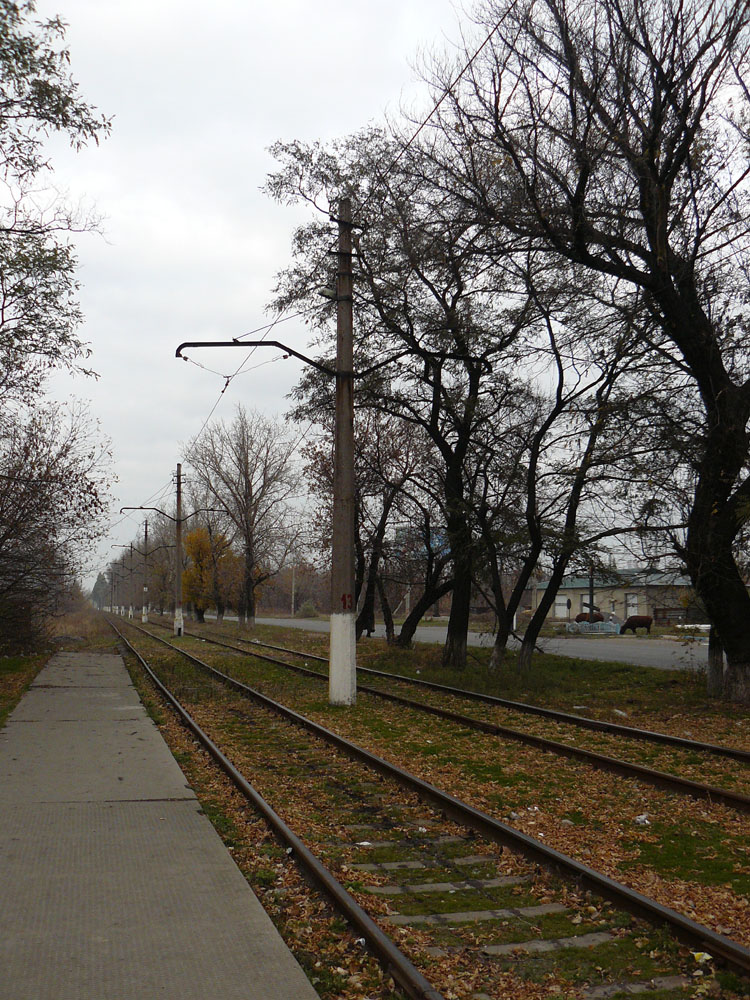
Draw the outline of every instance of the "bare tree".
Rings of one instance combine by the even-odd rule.
[[[746,351],[747,296],[743,294],[748,266],[748,76],[750,68],[750,3],[697,0],[488,0],[477,15],[483,31],[493,35],[460,85],[449,90],[435,121],[433,153],[451,177],[445,188],[469,205],[478,219],[495,224],[499,244],[511,235],[536,249],[614,283],[652,323],[651,345],[668,367],[682,369],[694,383],[702,408],[700,446],[695,457],[695,485],[682,557],[728,655],[724,696],[750,702],[750,597],[732,551],[737,532],[750,517],[747,430],[750,413],[750,360]],[[433,79],[442,92],[453,67],[432,64]]]
[[[479,252],[483,234],[463,212],[461,202],[423,179],[430,166],[416,145],[402,151],[379,130],[371,129],[342,141],[329,151],[294,143],[273,149],[284,166],[268,183],[272,194],[282,199],[327,197],[332,204],[341,191],[352,197],[358,225],[363,228],[356,237],[357,364],[360,372],[372,373],[357,380],[357,406],[393,416],[421,431],[442,463],[443,508],[454,583],[443,663],[458,670],[465,666],[475,542],[472,532],[470,486],[465,473],[472,436],[503,402],[503,380],[494,374],[495,365],[512,363],[531,320],[528,290],[509,254],[496,253],[493,260]],[[313,224],[299,231],[295,239],[296,263],[280,280],[279,305],[311,300],[315,273],[325,273],[328,235],[322,226]],[[317,383],[314,377],[303,379],[303,390]],[[390,358],[394,366],[380,368]],[[325,313],[319,319],[325,330]]]
[[[108,123],[81,99],[77,86],[69,74],[69,54],[64,47],[64,23],[58,18],[38,20],[32,0],[0,0],[0,162],[0,400],[6,406],[9,400],[29,402],[39,390],[50,369],[60,366],[79,371],[89,352],[75,332],[81,316],[76,302],[75,257],[71,245],[61,234],[92,226],[51,194],[50,163],[45,145],[50,133],[64,134],[78,148],[108,133]]]
[[[107,500],[106,448],[82,407],[66,410],[62,405],[48,403],[23,423],[16,417],[0,421],[0,649],[27,648],[43,636],[47,618],[55,612],[59,598],[71,587],[87,547],[101,535]]]
[[[200,491],[212,498],[212,506],[223,509],[233,529],[236,542],[241,548],[243,560],[243,582],[239,613],[251,626],[255,623],[256,592],[263,582],[276,574],[285,564],[299,531],[295,524],[297,517],[291,505],[297,494],[299,484],[295,456],[297,442],[281,426],[257,413],[238,406],[234,420],[228,424],[220,422],[209,425],[200,437],[189,444],[185,461],[191,465]]]

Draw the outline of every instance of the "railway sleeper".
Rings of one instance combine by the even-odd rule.
[[[537,894],[539,900],[519,899],[504,907],[494,894],[499,889],[525,891],[522,883],[494,885],[484,884],[497,876],[498,855],[484,854],[445,856],[450,846],[478,845],[485,838],[478,832],[462,838],[449,834],[439,817],[439,805],[430,821],[423,824],[424,803],[413,802],[409,808],[421,812],[418,826],[413,811],[410,818],[417,833],[432,835],[374,844],[340,844],[348,856],[343,870],[380,873],[399,870],[429,873],[429,885],[450,885],[442,892],[433,889],[434,903],[420,902],[418,894],[429,891],[415,881],[407,893],[397,892],[399,912],[380,915],[380,921],[405,931],[411,924],[428,933],[427,947],[447,954],[456,948],[477,953],[478,961],[505,963],[523,978],[536,978],[551,966],[542,963],[560,960],[568,951],[585,953],[587,959],[567,969],[567,975],[575,981],[578,988],[589,989],[600,974],[613,980],[601,986],[620,986],[619,993],[635,993],[645,980],[636,976],[645,971],[649,984],[658,977],[683,983],[687,957],[674,951],[649,964],[641,952],[656,948],[641,921],[600,902],[599,907],[580,905],[583,916],[553,898],[568,900],[570,895],[546,881],[537,887],[533,878],[525,878],[528,897]],[[384,804],[392,793],[377,794],[375,782],[366,787],[360,781],[357,795],[367,796],[358,806],[359,814],[379,814],[378,822],[350,825],[349,829],[403,831],[406,816],[389,817]],[[485,908],[460,909],[450,906],[455,882],[476,883],[461,891],[474,890],[486,895]],[[355,861],[350,855],[366,847],[368,856],[379,850],[391,855],[382,860]],[[465,868],[471,868],[471,878],[450,877]],[[414,913],[404,913],[406,898],[416,904]],[[607,935],[593,944],[586,934]],[[621,949],[625,959],[617,958],[610,949]],[[632,966],[633,975],[627,979],[621,974]],[[274,741],[279,741],[280,731],[276,725]],[[387,892],[372,893],[383,900]],[[404,800],[399,807],[407,812]]]
[[[594,986],[588,985],[597,973],[604,977],[611,958],[601,952],[602,947],[619,949],[630,957],[637,951],[641,925],[627,914],[619,914],[609,904],[572,906],[549,898],[556,890],[547,877],[540,886],[532,875],[504,876],[437,881],[437,872],[453,866],[464,867],[493,863],[491,855],[441,856],[439,849],[472,839],[440,834],[439,823],[426,820],[414,831],[422,836],[392,840],[362,841],[348,846],[360,852],[420,850],[420,859],[406,858],[391,861],[351,863],[346,868],[363,871],[436,871],[436,881],[399,883],[364,887],[363,892],[390,900],[400,911],[407,900],[414,902],[417,909],[423,904],[424,912],[392,912],[381,918],[381,924],[428,933],[434,942],[421,948],[427,959],[437,960],[457,955],[479,963],[495,963],[524,977],[535,978],[535,967],[540,960],[556,962],[568,954],[584,956],[578,990],[585,999],[625,997],[660,990],[660,997],[682,998],[693,981],[679,970],[685,960],[674,954],[664,968],[653,967],[654,975],[648,980],[629,978]],[[454,895],[471,894],[490,903],[481,908],[450,908]],[[525,899],[512,905],[492,905],[493,897],[500,899],[513,892],[524,892]],[[360,832],[387,829],[386,823],[379,826],[365,825],[349,827]],[[455,937],[462,932],[470,936],[470,944]],[[553,920],[555,925],[545,927],[545,918]],[[529,901],[535,894],[546,901]],[[441,905],[430,907],[431,898]],[[478,1000],[484,995],[478,992],[472,1000]],[[429,828],[432,837],[424,837]],[[593,976],[587,974],[593,965]]]

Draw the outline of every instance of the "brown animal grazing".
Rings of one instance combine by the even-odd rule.
[[[575,617],[575,623],[587,622],[591,621],[588,612],[582,612]],[[594,623],[598,622],[602,622],[604,619],[602,615],[598,612],[594,612],[592,621],[593,620]]]
[[[653,620],[651,616],[636,615],[628,617],[621,627],[620,632],[621,635],[630,629],[635,636],[637,628],[644,627],[649,635]]]

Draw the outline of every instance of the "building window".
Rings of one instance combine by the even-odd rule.
[[[630,593],[625,593],[625,614],[627,618],[638,613],[638,594]]]

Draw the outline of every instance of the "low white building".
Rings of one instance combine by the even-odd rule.
[[[646,569],[613,569],[594,576],[594,605],[607,621],[611,615],[620,622],[633,615],[650,615],[657,624],[702,621],[707,620],[698,603],[688,577],[679,569],[654,570]],[[565,577],[555,597],[555,602],[547,618],[567,621],[574,620],[578,614],[589,612],[590,579],[586,576],[572,575]],[[542,580],[535,586],[533,596],[533,609],[537,608],[549,581]]]

